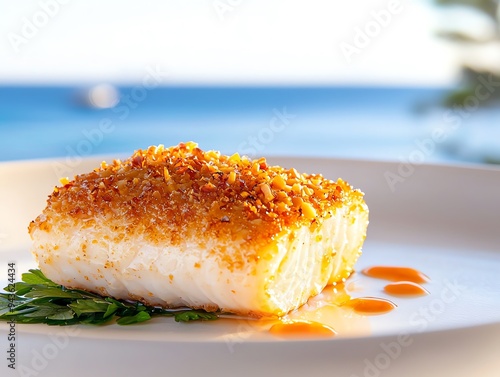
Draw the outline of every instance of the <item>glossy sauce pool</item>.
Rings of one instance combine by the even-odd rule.
[[[388,300],[380,298],[370,297],[361,297],[352,299],[344,303],[343,306],[351,308],[356,312],[360,314],[371,315],[385,314],[393,310],[397,307],[394,303]]]
[[[418,284],[413,282],[407,281],[400,281],[387,284],[384,288],[384,292],[391,295],[396,296],[417,296],[428,295],[429,293],[425,288]]]
[[[274,336],[284,338],[318,338],[333,337],[338,334],[361,335],[367,335],[371,333],[371,326],[368,317],[387,314],[397,309],[398,305],[404,305],[404,301],[398,304],[382,297],[372,297],[374,281],[370,278],[382,279],[389,281],[379,292],[396,297],[416,298],[430,294],[421,284],[431,281],[426,275],[414,268],[394,266],[372,266],[361,271],[357,279],[333,286],[328,286],[317,296],[312,298],[302,307],[288,314],[279,321],[272,322],[267,331]],[[359,295],[370,290],[372,295],[364,297],[351,297],[349,292],[354,292]]]
[[[291,338],[303,338],[332,337],[336,335],[335,330],[329,326],[321,323],[310,321],[295,321],[293,322],[286,322],[278,323],[272,326],[268,331],[272,334],[280,337]]]
[[[419,284],[425,283],[429,281],[429,278],[421,272],[415,269],[407,267],[387,266],[374,266],[361,270],[363,274],[370,277],[382,279],[390,281],[407,281]]]

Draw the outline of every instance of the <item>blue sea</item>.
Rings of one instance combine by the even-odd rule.
[[[440,106],[446,93],[447,88],[316,87],[162,87],[146,90],[138,86],[117,87],[121,100],[114,108],[103,110],[90,107],[83,100],[87,87],[0,87],[0,161],[28,159],[111,154],[128,155],[137,149],[159,144],[167,146],[190,140],[198,142],[203,149],[216,149],[226,153],[237,152],[255,157],[262,155],[298,155],[390,160],[404,160],[417,148],[418,142],[429,137],[436,128],[449,128],[454,116]],[[427,156],[428,161],[453,161],[457,157],[450,154],[449,142],[442,145]]]

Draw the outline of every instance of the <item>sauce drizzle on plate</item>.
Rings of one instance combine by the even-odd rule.
[[[419,284],[409,281],[400,281],[394,282],[389,284],[384,287],[384,291],[390,295],[399,296],[420,296],[427,295],[430,293],[424,288]]]
[[[338,333],[343,334],[347,331],[352,331],[352,327],[369,329],[369,322],[362,322],[368,320],[368,316],[387,314],[397,308],[396,303],[384,298],[367,296],[352,298],[343,283],[326,287],[323,292],[310,300],[304,306],[282,318],[280,322],[275,324],[268,329],[269,333],[279,337],[302,339],[311,338],[332,337]],[[426,275],[419,271],[409,267],[387,266],[373,266],[362,270],[362,274],[368,277],[386,280],[390,282],[384,286],[383,290],[387,294],[398,297],[416,297],[431,294],[421,284],[431,281]],[[365,290],[370,279],[362,279],[346,282],[348,290],[359,292]]]
[[[388,300],[380,298],[370,297],[357,297],[346,302],[341,306],[346,306],[352,308],[356,312],[360,314],[375,315],[384,314],[391,311],[397,307],[394,303]]]
[[[329,326],[318,322],[308,321],[295,321],[291,322],[284,322],[273,325],[269,330],[270,333],[281,337],[294,338],[323,337],[332,337],[336,335],[335,330]]]
[[[362,273],[367,276],[375,278],[383,279],[391,281],[407,281],[419,284],[421,284],[429,281],[429,279],[426,275],[419,271],[415,269],[408,267],[386,266],[374,266],[362,270]]]

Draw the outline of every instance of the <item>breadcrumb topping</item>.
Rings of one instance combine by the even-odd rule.
[[[364,195],[340,179],[336,182],[329,180],[318,174],[303,174],[294,169],[288,169],[277,166],[269,166],[265,158],[253,159],[237,154],[227,156],[215,151],[203,151],[192,141],[168,148],[161,145],[137,151],[125,161],[115,160],[109,164],[104,162],[92,172],[76,176],[72,181],[61,179],[62,186],[56,187],[48,200],[48,205],[44,212],[31,226],[48,229],[55,216],[67,216],[87,226],[93,226],[100,221],[106,221],[116,227],[116,236],[121,238],[139,232],[152,241],[178,243],[187,237],[198,235],[202,243],[208,238],[262,245],[268,242],[286,227],[297,227],[305,224],[314,227],[320,225],[323,219],[332,216],[336,207],[358,201],[353,199]]]

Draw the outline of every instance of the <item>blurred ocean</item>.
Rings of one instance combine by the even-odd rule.
[[[240,152],[254,157],[260,155],[293,155],[400,160],[415,158],[416,151],[421,150],[420,157],[424,156],[425,162],[446,162],[459,161],[461,157],[453,152],[466,124],[479,114],[465,117],[438,106],[447,89],[433,88],[318,87],[163,87],[148,89],[130,86],[118,88],[121,100],[115,108],[102,110],[91,107],[83,100],[87,88],[61,87],[0,87],[0,160],[8,160],[83,156],[101,154],[130,154],[133,150],[157,144],[171,145],[190,140],[198,142],[203,149],[217,149],[227,153]],[[447,131],[446,137],[439,140],[431,140],[436,129]],[[500,115],[498,111],[482,122]]]

